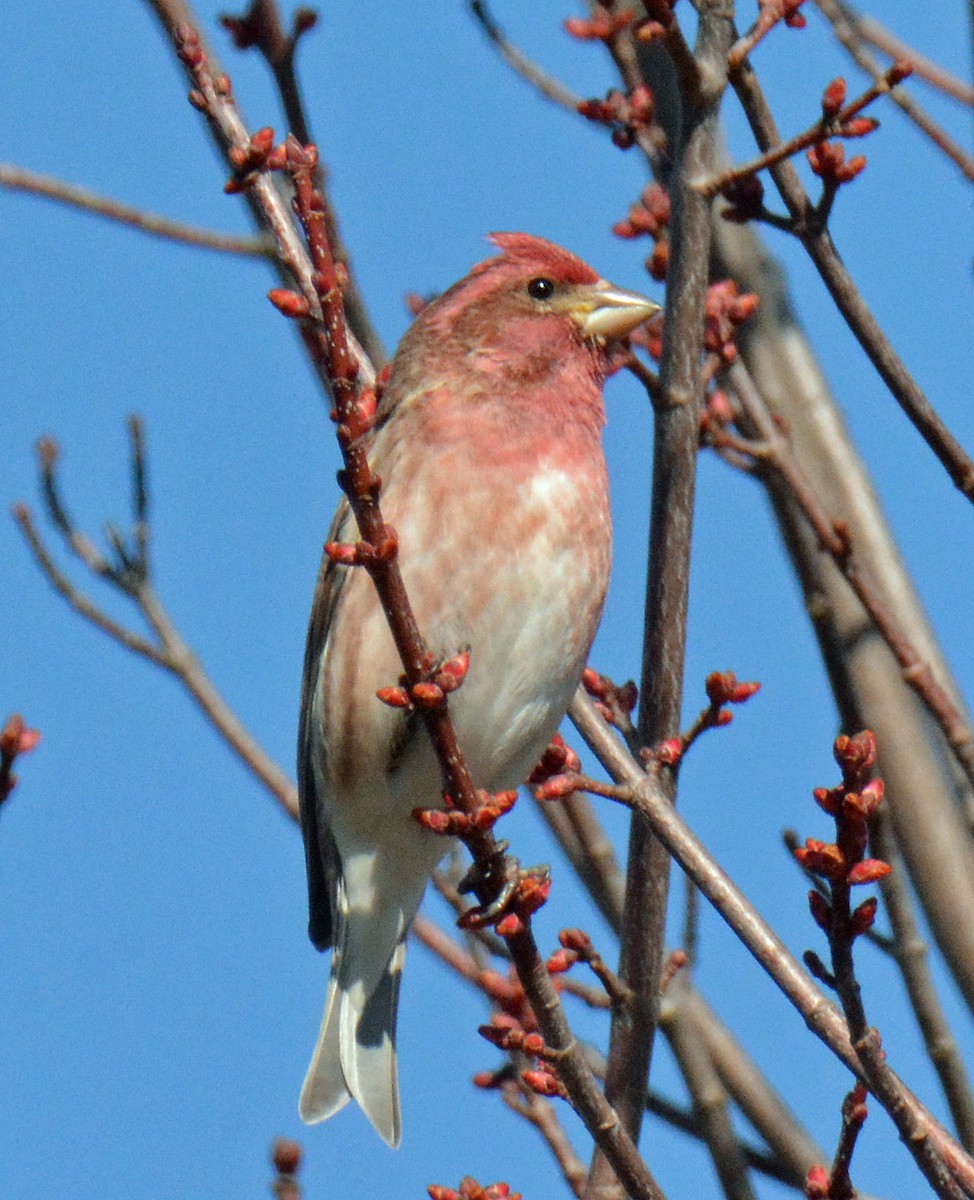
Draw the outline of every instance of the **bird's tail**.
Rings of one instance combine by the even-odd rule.
[[[299,1114],[306,1123],[314,1124],[331,1117],[353,1096],[381,1137],[393,1148],[402,1140],[396,1049],[396,1023],[401,975],[406,949],[404,933],[383,968],[362,971],[363,962],[375,964],[376,932],[373,922],[351,912],[340,893],[335,945],[323,1020],[299,1101]]]

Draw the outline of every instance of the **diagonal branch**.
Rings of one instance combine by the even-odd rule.
[[[122,224],[126,224],[152,235],[206,249],[265,259],[273,257],[274,249],[272,241],[265,236],[247,237],[219,233],[166,218],[120,202],[58,179],[7,163],[0,163],[0,188],[24,191],[84,210]]]
[[[771,167],[770,171],[794,224],[794,230],[819,273],[839,311],[895,399],[944,467],[954,484],[969,500],[974,501],[974,462],[944,423],[909,372],[882,330],[842,261],[827,230],[813,219],[814,208],[791,161],[785,160]],[[781,140],[773,115],[753,70],[746,60],[730,77],[760,150],[766,152],[779,145]]]
[[[974,1161],[905,1086],[888,1065],[876,1056],[862,1062],[852,1043],[844,1016],[825,998],[787,948],[697,840],[673,808],[659,780],[643,771],[612,733],[589,698],[579,688],[570,709],[571,720],[617,786],[613,797],[641,812],[655,834],[771,978],[801,1014],[808,1028],[855,1074],[866,1083],[886,1109],[910,1150],[923,1158],[934,1154],[956,1185],[969,1195],[974,1195]],[[611,789],[600,786],[603,795]]]

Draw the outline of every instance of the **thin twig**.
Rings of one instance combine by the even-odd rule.
[[[871,830],[871,847],[875,856],[889,863],[894,870],[880,882],[884,903],[893,932],[892,950],[906,986],[912,1008],[930,1061],[936,1071],[960,1141],[969,1152],[974,1152],[974,1094],[961,1052],[942,1005],[930,967],[927,945],[920,928],[907,882],[904,862],[886,814],[880,813]]]
[[[254,46],[271,69],[284,109],[288,129],[304,146],[314,142],[295,68],[296,51],[303,35],[314,27],[317,18],[305,8],[294,15],[291,33],[285,32],[277,0],[251,0],[250,7],[241,18],[224,17],[223,22],[232,32],[241,48]],[[320,158],[315,170],[315,186],[322,196],[329,241],[336,261],[343,265],[348,275],[343,297],[348,324],[377,369],[386,361],[385,347],[370,316],[355,275],[350,254],[341,236],[337,215],[329,197],[327,172]]]
[[[874,101],[892,90],[890,81],[881,73],[872,86],[861,95],[846,105],[833,117],[826,119],[823,115],[807,129],[776,145],[749,161],[723,170],[717,175],[697,185],[702,194],[713,197],[728,187],[731,183],[770,168],[780,162],[793,157],[799,152],[826,139],[854,135],[842,133],[843,126]]]
[[[101,630],[125,648],[168,670],[172,669],[167,656],[163,650],[117,622],[79,591],[55,563],[38,532],[31,510],[26,505],[18,504],[12,508],[13,515],[38,566],[43,574],[74,611]]]
[[[690,990],[683,1000],[684,1005],[693,1012],[695,1029],[722,1083],[744,1115],[770,1148],[775,1161],[785,1164],[800,1187],[810,1166],[823,1160],[823,1153],[781,1096],[770,1084],[765,1074],[748,1055],[735,1036],[720,1020],[699,991]]]
[[[865,28],[869,19],[864,19],[842,0],[814,0],[816,5],[832,26],[835,36],[862,70],[878,82],[884,75],[884,67],[866,47],[867,36]],[[913,123],[940,149],[956,163],[967,179],[974,180],[974,157],[949,135],[919,104],[909,90],[903,87],[894,87],[890,93],[890,98]],[[902,44],[890,39],[900,50],[894,54],[895,60],[909,63],[914,72],[929,80],[929,72],[933,65]],[[974,104],[974,90],[947,75],[946,80],[966,92],[965,103]]]
[[[196,247],[251,257],[274,259],[274,243],[267,235],[249,237],[219,233],[179,222],[115,200],[53,177],[28,170],[9,163],[0,163],[0,187],[23,191],[50,199],[138,229],[145,233]]]
[[[873,16],[854,14],[850,6],[843,3],[842,7],[849,18],[854,18],[857,30],[862,39],[892,58],[908,60],[916,74],[937,89],[968,106],[974,106],[974,87],[953,75],[940,65],[921,54],[914,48],[894,35]]]
[[[668,986],[660,1020],[690,1095],[696,1117],[726,1200],[753,1200],[754,1193],[749,1180],[747,1163],[734,1130],[729,1111],[727,1094],[697,1029],[692,1009],[684,1002],[690,992],[685,972],[681,972]]]
[[[793,1166],[786,1157],[781,1158],[742,1139],[739,1144],[741,1153],[749,1168],[794,1188],[801,1189],[804,1182],[807,1165]],[[701,1136],[697,1120],[694,1113],[675,1104],[655,1090],[650,1089],[647,1099],[647,1112],[658,1117],[670,1125],[699,1140]],[[593,1047],[586,1047],[586,1053],[597,1076],[604,1077],[605,1069],[605,1058]]]
[[[504,60],[518,75],[544,97],[572,114],[577,116],[581,99],[557,79],[546,72],[512,43],[495,20],[484,0],[470,0],[469,7],[473,17]]]
[[[852,588],[877,630],[900,664],[905,682],[911,687],[937,722],[970,783],[974,787],[974,734],[946,688],[938,681],[928,663],[922,659],[897,619],[895,613],[857,558],[853,538],[847,527],[831,517],[794,456],[787,439],[779,430],[744,365],[739,362],[730,367],[729,374],[748,420],[754,428],[763,448],[763,462],[784,479],[813,529],[821,549],[829,554]]]
[[[57,449],[52,439],[42,439],[39,448],[40,485],[51,520],[71,550],[95,577],[102,579],[128,599],[155,634],[155,642],[123,626],[77,588],[56,563],[36,527],[30,510],[24,505],[16,505],[12,513],[43,575],[76,612],[124,647],[176,676],[234,752],[268,789],[291,817],[297,814],[297,796],[293,783],[250,735],[208,677],[198,659],[183,640],[154,589],[149,571],[148,494],[146,480],[143,433],[140,421],[134,417],[128,422],[132,449],[132,500],[135,523],[131,549],[117,528],[111,526],[114,557],[107,556],[73,523],[63,499],[56,471]]]
[[[944,467],[954,484],[969,500],[974,501],[974,462],[947,427],[909,373],[876,320],[842,261],[829,234],[813,217],[814,210],[793,163],[786,159],[771,167],[771,173],[792,219],[795,231],[817,269],[838,309],[893,396]],[[731,76],[731,82],[741,103],[758,146],[764,153],[782,143],[773,115],[753,71],[745,61]]]
[[[586,1166],[576,1153],[558,1117],[557,1111],[552,1103],[518,1083],[511,1081],[501,1088],[502,1098],[507,1105],[536,1129],[548,1146],[557,1165],[571,1193],[580,1198],[583,1194],[587,1173]]]

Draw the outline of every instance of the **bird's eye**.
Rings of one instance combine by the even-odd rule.
[[[526,289],[529,295],[534,299],[539,301],[548,299],[554,294],[555,286],[551,279],[544,277],[538,277],[529,281]]]

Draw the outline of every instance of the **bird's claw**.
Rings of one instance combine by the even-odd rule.
[[[462,893],[475,892],[480,895],[494,891],[493,899],[467,910],[457,922],[463,928],[483,928],[492,924],[501,936],[510,936],[524,931],[531,914],[544,904],[550,891],[550,869],[545,865],[522,870],[517,860],[506,855],[502,849],[485,865],[475,863],[461,882],[458,890]]]

